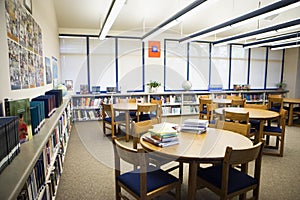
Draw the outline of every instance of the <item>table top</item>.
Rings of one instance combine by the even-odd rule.
[[[283,98],[283,102],[286,103],[291,103],[300,104],[300,98]]]
[[[213,99],[213,101],[212,99],[213,103],[224,104],[231,104],[232,100],[233,99]]]
[[[191,133],[186,133],[182,132],[178,133],[179,144],[161,148],[141,139],[146,135],[151,133],[147,133],[141,137],[140,142],[142,146],[146,151],[155,153],[157,155],[170,159],[175,160],[179,160],[183,162],[189,162],[193,160],[204,162],[209,162],[222,159],[225,154],[226,147],[229,146],[233,147],[234,149],[238,149],[249,148],[253,146],[253,142],[248,138],[240,134],[222,129],[208,128],[207,129],[206,133],[199,134]]]
[[[250,108],[232,107],[226,107],[224,108],[219,108],[214,111],[219,114],[223,114],[223,111],[237,112],[246,113],[244,112],[249,112],[249,118],[252,119],[263,119],[261,120],[267,119],[271,119],[279,117],[279,113],[273,111],[262,109],[254,108]]]
[[[154,105],[156,104],[148,103],[115,103],[117,104],[113,104],[113,108],[116,110],[123,111],[136,111],[137,109],[137,105]]]

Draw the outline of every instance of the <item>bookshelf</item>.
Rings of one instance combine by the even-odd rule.
[[[30,196],[36,197],[33,199],[54,199],[56,190],[53,191],[50,187],[56,189],[58,185],[60,176],[62,172],[62,167],[71,128],[71,108],[70,99],[65,99],[61,106],[53,113],[51,117],[46,119],[38,134],[34,136],[32,140],[22,144],[20,148],[20,152],[8,166],[3,171],[0,175],[0,199],[17,199],[20,193],[26,190],[22,189],[35,189],[35,191],[28,192]]]
[[[158,99],[163,99],[162,110],[162,116],[196,115],[199,114],[199,99],[200,95],[208,94],[215,98],[224,98],[228,95],[237,95],[247,99],[246,100],[247,103],[252,103],[267,104],[267,94],[285,94],[289,91],[271,90],[245,90],[235,91],[229,91],[197,91],[169,92],[145,93],[141,92],[131,93],[112,93],[114,94],[103,93],[95,95],[91,94],[83,95],[72,95],[72,108],[73,120],[76,121],[101,120],[101,106],[92,106],[85,103],[77,103],[86,101],[82,99],[84,98],[99,99],[104,102],[117,103],[119,99],[136,98],[138,102],[150,102],[151,98]],[[94,114],[99,113],[96,119],[90,118],[88,114],[90,112],[94,112]],[[78,113],[81,113],[81,117],[78,117]]]

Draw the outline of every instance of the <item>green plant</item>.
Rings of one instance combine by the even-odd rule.
[[[148,86],[151,88],[156,88],[162,85],[160,84],[162,83],[160,83],[156,81],[149,81],[151,82],[147,83],[147,87]]]
[[[281,88],[285,89],[287,85],[288,84],[284,81],[282,82],[280,82],[275,85],[279,88]]]

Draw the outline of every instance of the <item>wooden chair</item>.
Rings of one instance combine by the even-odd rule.
[[[116,136],[115,135],[116,131],[117,130],[115,129],[118,128],[118,130],[117,132],[119,132],[119,126],[120,125],[126,126],[125,125],[125,116],[115,116],[115,115],[112,104],[106,104],[102,103],[102,114],[103,120],[102,118],[103,127],[103,131],[104,135],[108,135],[106,133],[106,129],[107,129],[111,130],[112,137]],[[118,127],[116,126],[118,125]]]
[[[212,99],[203,98],[199,98],[199,119],[209,119],[208,113],[207,110],[207,104],[211,104],[212,103]]]
[[[260,124],[260,120],[251,119],[250,120],[249,119],[251,126],[250,130],[251,134],[257,134],[259,132]],[[263,109],[267,110],[268,108],[269,107],[265,104],[249,104],[245,103],[244,106],[244,108],[248,108]]]
[[[142,104],[138,104],[137,106],[136,119],[137,122],[142,121],[149,120],[153,120],[158,121],[155,123],[158,123],[160,119],[159,118],[158,114],[159,112],[158,108],[159,108],[157,104],[147,105]]]
[[[135,198],[141,200],[148,199],[152,199],[165,193],[170,194],[168,193],[175,189],[175,198],[180,200],[181,196],[181,183],[179,179],[165,171],[159,168],[152,167],[149,163],[148,154],[142,149],[133,149],[126,146],[121,143],[119,139],[113,138],[113,142],[115,162],[115,194],[117,200],[124,199],[130,199],[122,192],[122,188],[124,190]],[[134,170],[125,172],[121,169],[121,160],[134,166]],[[138,167],[136,170],[136,165]]]
[[[250,127],[251,127],[250,121],[249,118],[249,112],[244,113],[240,113],[236,112],[225,111],[225,121],[223,127],[224,130],[224,126],[229,127],[232,129],[236,129],[238,133],[242,134],[250,138],[256,136],[254,135],[258,132],[251,131]],[[230,123],[225,123],[227,122],[232,122]],[[247,130],[249,132],[244,132]],[[241,126],[239,125],[242,124]],[[247,125],[245,126],[242,125]],[[225,125],[226,124],[228,125]],[[234,127],[235,126],[237,127]]]
[[[156,114],[158,118],[158,123],[161,123],[162,117],[162,100],[160,100],[162,99],[158,100],[152,98],[150,101],[150,103],[153,103],[158,105],[157,114]]]
[[[242,99],[241,96],[231,95],[226,95],[226,99],[237,100]]]
[[[283,97],[276,96],[272,95],[269,95],[268,98],[268,109],[272,111],[278,112],[279,114],[280,110],[284,109],[283,108]]]
[[[232,99],[230,106],[233,107],[244,107],[244,105],[246,101],[246,99]]]
[[[223,125],[223,129],[226,130],[227,130],[231,131],[236,132],[247,137],[251,137],[253,135],[250,135],[250,125],[251,127],[250,123],[246,124],[242,124],[233,122],[229,122],[225,121]]]
[[[208,104],[207,105],[207,114],[209,122],[209,127],[216,128],[217,126],[218,121],[219,121],[217,116],[216,115],[215,111],[218,107],[218,104],[214,103],[210,103]]]
[[[202,98],[206,99],[210,99],[211,97],[211,95],[201,95],[200,94],[199,99],[201,98],[204,99]]]
[[[153,122],[150,120],[144,120],[146,121],[137,122],[133,122],[133,148],[136,149],[137,149],[137,145],[139,142],[141,134],[142,136],[145,132],[146,134],[150,128],[151,129],[153,126]]]
[[[284,150],[285,134],[285,130],[287,111],[283,109],[280,112],[280,117],[278,118],[279,122],[279,123],[264,126],[263,132],[263,136],[267,137],[266,138],[266,142],[265,149],[271,149],[267,151],[264,151],[264,154],[271,155],[276,155],[282,157],[283,155]],[[275,145],[271,145],[271,142],[273,141],[270,141],[271,137],[275,137]],[[272,149],[274,150],[272,152],[271,148]]]
[[[238,195],[240,196],[240,199],[245,199],[247,191],[253,191],[253,195],[252,199],[259,199],[260,178],[261,174],[262,151],[264,143],[260,142],[251,148],[247,149],[241,149],[235,150],[230,147],[226,148],[224,159],[222,159],[222,164],[198,169],[198,175],[197,184],[198,188],[202,188],[207,187],[221,197],[219,199],[230,199]],[[248,173],[248,162],[255,161],[254,168],[254,176]],[[241,165],[241,169],[233,168],[237,165]]]

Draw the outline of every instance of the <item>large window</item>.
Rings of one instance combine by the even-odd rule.
[[[229,89],[228,85],[229,83],[229,46],[227,45],[225,46],[213,46],[212,48],[211,61],[211,85],[222,85],[223,89]]]
[[[61,67],[61,71],[62,83],[66,80],[73,80],[73,88],[75,92],[79,92],[80,90],[80,85],[83,84],[88,84],[87,58],[86,51],[86,38],[84,37],[74,37],[72,38],[60,38],[60,53]]]
[[[231,71],[230,78],[231,76],[230,85],[230,89],[233,89],[233,85],[237,84],[238,85],[243,85],[247,84],[248,70],[248,57],[249,51],[248,49],[244,49],[241,45],[232,45],[231,58]]]
[[[118,39],[118,80],[119,90],[121,87],[121,92],[134,91],[142,91],[143,89],[143,77],[142,54],[142,43],[140,40],[134,39]]]
[[[183,44],[178,42],[179,41],[173,41],[167,40],[166,43],[166,52],[165,79],[165,89],[168,90],[182,90],[182,86],[183,81],[187,80],[187,43]]]
[[[251,49],[250,66],[249,78],[249,82],[251,89],[264,89],[265,78],[266,60],[266,48],[253,48],[255,49]]]
[[[206,90],[208,89],[209,81],[209,43],[192,42],[191,44],[190,42],[189,53],[189,80],[191,81],[193,90]]]
[[[276,51],[268,50],[268,62],[266,86],[268,88],[276,88],[276,84],[280,82],[281,79],[282,67],[283,51]]]
[[[91,86],[100,86],[100,90],[105,91],[107,86],[108,87],[116,87],[116,75],[115,48],[115,39],[108,39],[101,41],[97,38],[90,38],[89,42],[90,60],[90,82]]]

